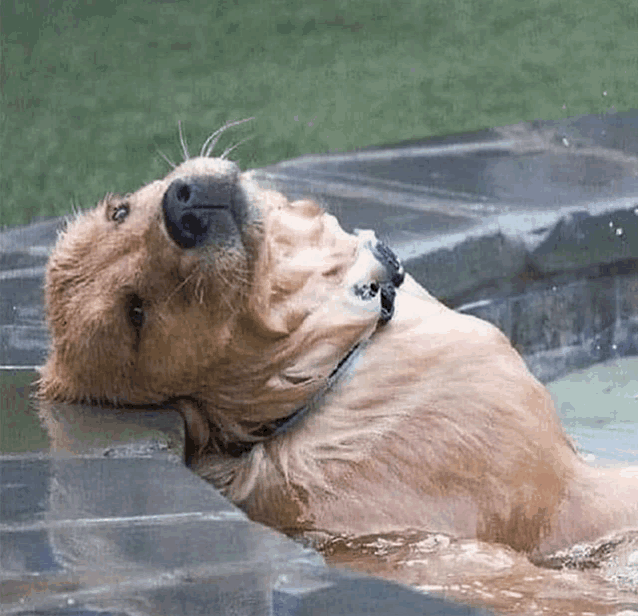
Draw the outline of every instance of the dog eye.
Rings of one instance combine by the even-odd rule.
[[[124,203],[117,206],[113,212],[112,216],[112,220],[116,222],[121,223],[128,215],[130,211],[130,207],[129,207],[128,203]]]
[[[136,295],[129,296],[128,305],[128,317],[130,322],[137,331],[144,325],[145,316],[142,299]]]

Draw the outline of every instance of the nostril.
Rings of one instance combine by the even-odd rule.
[[[205,230],[201,220],[195,215],[191,213],[186,213],[181,219],[181,226],[182,230],[187,232],[196,237],[204,234]]]
[[[178,201],[185,203],[189,201],[191,194],[191,190],[187,184],[183,184],[176,190],[176,197]]]
[[[375,282],[371,282],[373,283],[359,285],[355,285],[353,289],[356,296],[365,301],[369,301],[376,297],[379,292],[380,288],[379,284]]]

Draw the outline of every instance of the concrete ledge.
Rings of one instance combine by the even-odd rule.
[[[175,412],[135,412],[67,404],[41,406],[39,412],[51,439],[50,454],[0,456],[0,518],[2,613],[20,615],[100,614],[117,616],[218,614],[291,615],[311,613],[342,614],[485,614],[428,596],[397,584],[327,568],[320,554],[254,522],[181,464],[183,436],[182,420]]]

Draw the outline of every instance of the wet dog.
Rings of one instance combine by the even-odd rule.
[[[260,186],[256,178],[225,158],[212,158],[208,142],[199,157],[188,159],[163,178],[124,196],[108,195],[95,209],[78,216],[61,236],[50,259],[46,279],[46,311],[53,344],[38,387],[43,399],[177,408],[187,422],[187,462],[256,520],[295,536],[357,536],[420,529],[504,544],[540,560],[552,551],[637,522],[638,494],[634,480],[586,466],[565,436],[547,391],[532,375],[504,335],[489,323],[447,309],[410,277],[388,247],[370,231],[347,234],[334,217],[310,200],[293,201]]]

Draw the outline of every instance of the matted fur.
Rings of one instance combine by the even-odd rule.
[[[397,293],[395,316],[387,325],[377,326],[379,307],[354,296],[352,289],[362,275],[372,281],[382,274],[372,264],[362,271],[363,238],[345,233],[334,218],[310,200],[290,202],[279,193],[262,189],[251,176],[224,159],[201,157],[185,161],[166,177],[123,197],[109,196],[93,210],[78,216],[61,236],[50,259],[46,279],[46,310],[52,338],[51,353],[41,375],[40,396],[50,400],[106,402],[119,405],[163,405],[179,409],[187,422],[194,470],[217,486],[254,519],[294,535],[316,533],[363,535],[415,528],[503,543],[535,556],[636,522],[638,495],[635,484],[613,473],[591,469],[579,458],[565,436],[547,391],[531,374],[503,334],[487,322],[449,310],[408,277]],[[242,219],[205,246],[184,250],[171,240],[162,219],[162,199],[172,181],[206,177],[232,187],[234,198],[243,202]],[[356,343],[362,350],[345,376],[289,430],[273,436],[259,430],[320,396],[333,369]],[[230,455],[227,447],[236,441],[255,443],[241,455]],[[144,315],[140,328],[131,324]]]

